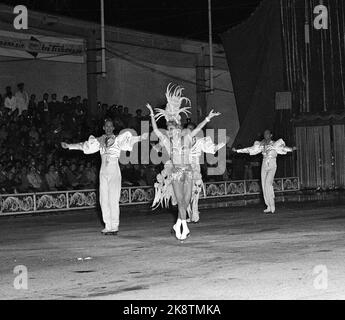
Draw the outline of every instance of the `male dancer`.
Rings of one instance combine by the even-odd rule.
[[[242,149],[237,149],[233,148],[232,151],[239,153],[247,153],[251,155],[255,155],[261,153],[263,154],[263,159],[261,171],[262,188],[264,197],[265,203],[268,207],[263,211],[266,213],[275,213],[275,207],[273,183],[275,174],[277,167],[276,159],[278,154],[285,155],[289,152],[293,152],[297,148],[295,147],[291,148],[286,146],[284,141],[280,139],[274,142],[272,139],[272,134],[270,130],[265,130],[264,135],[264,139],[260,142],[255,140],[254,146]]]
[[[118,233],[120,212],[119,207],[119,203],[121,192],[121,173],[118,162],[121,151],[132,151],[133,145],[138,142],[148,138],[148,133],[145,133],[141,136],[134,136],[128,131],[116,136],[113,134],[114,128],[113,120],[106,119],[103,128],[105,134],[98,138],[90,136],[88,141],[74,144],[69,144],[62,142],[61,144],[64,149],[75,150],[80,150],[87,154],[95,153],[99,151],[101,155],[102,163],[100,173],[100,202],[103,220],[105,224],[105,229],[101,232],[106,235],[115,235]]]

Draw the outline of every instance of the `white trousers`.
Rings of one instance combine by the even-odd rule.
[[[119,203],[121,192],[121,172],[117,160],[107,164],[103,163],[100,172],[100,202],[102,213],[103,220],[105,224],[105,229],[113,231],[117,231],[119,226],[119,222],[120,212]]]
[[[273,186],[274,177],[277,169],[276,162],[271,160],[271,162],[263,161],[261,171],[261,177],[263,194],[265,203],[269,209],[275,209],[275,205],[274,198],[275,198]]]

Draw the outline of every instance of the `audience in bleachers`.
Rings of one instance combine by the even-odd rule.
[[[17,92],[13,94],[11,87],[6,87],[6,92],[4,96],[0,96],[0,193],[5,194],[39,192],[78,189],[92,189],[97,187],[100,159],[98,155],[85,155],[79,151],[67,152],[60,147],[60,141],[75,142],[88,140],[89,135],[102,135],[103,118],[107,117],[112,118],[117,132],[125,128],[131,128],[141,133],[141,121],[149,119],[141,110],[137,108],[135,117],[130,114],[128,107],[98,103],[99,107],[99,118],[91,118],[88,114],[87,99],[83,99],[79,96],[75,97],[63,96],[62,101],[59,101],[57,95],[45,93],[38,102],[35,94],[28,94],[25,90],[25,84],[19,83]],[[157,174],[163,166],[147,165],[128,165],[121,165],[123,186],[136,186],[153,185]],[[224,176],[207,177],[204,164],[201,169],[204,173],[204,181],[219,181],[231,179],[232,173],[230,160]],[[237,165],[244,161],[237,160]]]
[[[87,140],[90,134],[97,135],[102,134],[102,122],[105,116],[113,119],[117,132],[128,127],[140,131],[141,111],[137,111],[137,116],[133,118],[126,107],[113,105],[101,104],[102,108],[98,119],[89,119],[87,112],[87,99],[83,99],[79,96],[70,98],[65,95],[60,103],[55,93],[51,94],[45,93],[38,102],[35,94],[29,95],[25,90],[25,84],[19,83],[17,92],[13,94],[11,87],[7,87],[5,95],[0,95],[0,193],[5,194],[38,192],[77,189],[92,189],[97,187],[100,158],[96,155],[87,156],[80,152],[67,152],[60,148],[60,141],[77,142]],[[135,167],[129,164],[129,168],[122,166],[123,185],[127,186],[152,185],[152,178],[146,173],[154,171],[153,176],[157,174],[156,167],[152,166],[144,166]]]

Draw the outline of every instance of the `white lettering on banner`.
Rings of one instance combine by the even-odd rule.
[[[27,30],[28,28],[28,11],[25,5],[19,5],[15,7],[13,11],[14,14],[18,14],[15,18],[13,22],[13,25],[16,30],[23,30],[21,29]]]
[[[314,14],[318,14],[314,19],[314,28],[318,30],[323,29],[328,29],[328,10],[326,6],[322,5],[319,5],[314,8]]]

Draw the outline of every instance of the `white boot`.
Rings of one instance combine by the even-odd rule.
[[[181,235],[180,240],[183,240],[188,239],[186,238],[190,236],[190,231],[187,224],[186,220],[182,220],[182,228],[183,230]]]
[[[180,219],[178,219],[176,223],[172,228],[175,233],[175,236],[179,241],[181,237],[181,228],[182,220]]]
[[[271,208],[270,207],[266,207],[268,208],[264,210],[264,213],[270,213],[271,212]]]

